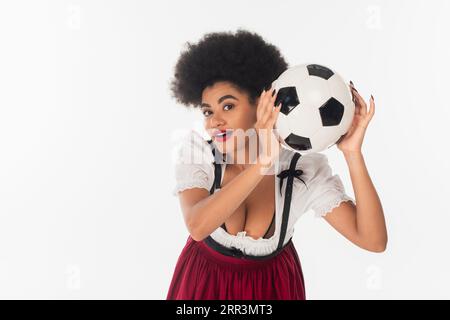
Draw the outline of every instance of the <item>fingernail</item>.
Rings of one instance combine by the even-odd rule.
[[[371,93],[371,97],[374,102],[374,98],[372,94]]]
[[[350,83],[353,87],[355,85],[353,83],[350,79]]]
[[[271,97],[272,96],[273,97],[276,91],[276,89],[273,89]]]

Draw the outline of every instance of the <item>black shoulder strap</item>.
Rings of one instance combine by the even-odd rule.
[[[214,168],[215,173],[214,182],[210,190],[210,194],[213,194],[215,190],[216,189],[220,188],[221,178],[222,173],[222,169],[221,165],[214,161],[214,165],[215,169]],[[213,143],[212,145],[212,140],[208,140],[208,142],[210,145],[212,152],[212,153],[215,158],[215,149]]]
[[[214,162],[214,168],[215,166],[214,172],[215,170],[214,177],[214,181],[212,186],[210,190],[210,194],[213,194],[215,190],[215,189],[220,188],[222,172],[222,166],[215,161]],[[212,140],[208,140],[208,144],[209,143],[212,150],[212,153],[215,158],[215,149],[213,143],[212,145]],[[226,230],[226,226],[224,222],[222,225],[222,228]]]
[[[277,250],[280,250],[283,246],[284,241],[286,234],[289,217],[290,208],[292,196],[293,186],[293,182],[294,178],[297,174],[295,170],[297,162],[301,155],[296,152],[291,160],[289,169],[282,171],[277,177],[281,178],[280,184],[286,176],[288,178],[286,188],[284,202],[282,218],[282,222],[279,240]]]

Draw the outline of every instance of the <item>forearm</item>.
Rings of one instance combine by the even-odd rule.
[[[221,192],[216,192],[208,197],[198,202],[193,209],[192,229],[197,239],[202,239],[206,237],[216,229],[235,212],[261,180],[264,176],[264,170],[259,161],[243,171],[232,180],[219,190]]]
[[[372,182],[365,164],[364,158],[361,152],[353,152],[349,153],[343,153],[348,166],[356,200],[356,227],[359,238],[364,242],[376,246],[385,247],[387,240],[387,233],[384,215],[381,203],[375,188]]]

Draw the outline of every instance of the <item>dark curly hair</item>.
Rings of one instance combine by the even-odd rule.
[[[276,78],[289,67],[277,47],[264,41],[262,37],[257,34],[239,28],[235,34],[228,32],[215,32],[206,34],[197,44],[187,43],[187,50],[181,53],[175,67],[175,76],[169,85],[173,96],[179,103],[187,106],[200,107],[203,89],[219,81],[229,81],[241,91],[247,93],[250,104],[255,104],[263,89],[268,89]]]

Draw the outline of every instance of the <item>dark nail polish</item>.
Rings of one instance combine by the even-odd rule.
[[[374,102],[374,98],[372,94],[371,93],[371,97]]]
[[[350,83],[353,87],[355,85],[353,83],[350,79]]]
[[[276,91],[276,89],[273,89],[271,96],[273,97]]]

